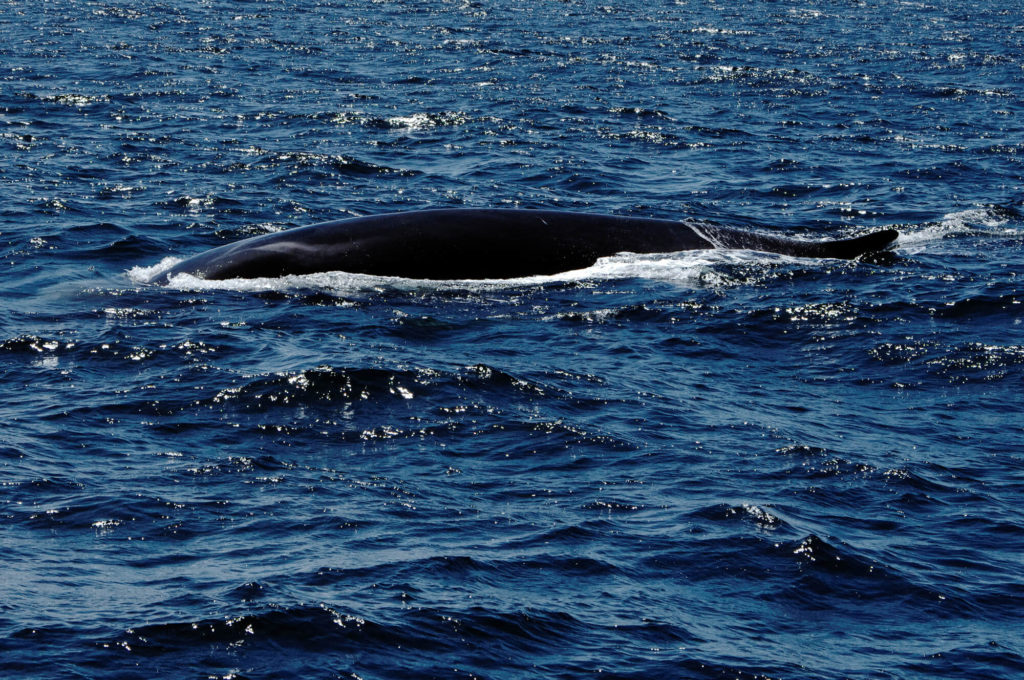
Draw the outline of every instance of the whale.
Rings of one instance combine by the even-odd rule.
[[[704,220],[677,220],[552,210],[441,208],[362,216],[304,226],[247,238],[199,253],[155,274],[149,282],[166,284],[178,274],[188,274],[207,280],[267,278],[338,271],[357,274],[437,280],[507,279],[556,274],[590,267],[600,258],[626,252],[642,254],[667,253],[699,249],[740,249],[782,254],[796,257],[852,259],[888,248],[899,235],[894,228],[882,228],[855,237],[835,240],[805,240],[728,227]]]

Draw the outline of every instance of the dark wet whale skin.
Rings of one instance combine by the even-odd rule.
[[[828,241],[799,241],[704,223],[560,211],[499,209],[435,209],[359,217],[323,223],[245,239],[195,255],[156,275],[152,281],[162,283],[183,272],[207,279],[275,277],[332,271],[423,279],[503,279],[552,274],[589,267],[599,258],[622,252],[653,253],[715,248],[741,249],[780,253],[794,256],[849,259],[888,247],[897,236],[896,230],[884,229],[851,239]]]

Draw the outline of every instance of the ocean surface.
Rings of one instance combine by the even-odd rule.
[[[0,0],[0,678],[249,678],[1020,679],[1024,674],[1024,19],[1020,2],[775,0],[460,1]],[[837,238],[892,224],[902,233],[893,251],[851,262],[729,251],[614,256],[578,272],[519,280],[434,282],[344,274],[152,286],[145,276],[182,258],[235,239],[346,216],[443,206],[546,208],[712,221],[801,238]]]

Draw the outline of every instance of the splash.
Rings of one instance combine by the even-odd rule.
[[[599,259],[590,267],[555,274],[503,279],[467,279],[433,280],[349,273],[340,271],[276,277],[244,278],[209,280],[185,273],[171,276],[166,287],[181,290],[225,290],[247,292],[262,292],[318,289],[339,293],[387,289],[392,290],[463,290],[484,291],[511,288],[630,279],[643,279],[692,285],[721,287],[742,283],[742,277],[730,277],[727,272],[736,267],[794,262],[798,260],[784,255],[740,250],[709,249],[655,254],[622,253]],[[137,266],[125,272],[130,281],[137,284],[145,284],[180,262],[182,258],[168,257],[153,266]]]
[[[946,214],[938,222],[926,224],[916,228],[901,228],[897,248],[908,254],[916,254],[929,250],[934,243],[953,236],[981,235],[1000,236],[1017,234],[1019,230],[1010,225],[1011,217],[1003,211],[989,207],[976,207]]]

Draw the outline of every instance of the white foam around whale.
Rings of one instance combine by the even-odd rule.
[[[178,274],[171,277],[166,286],[173,289],[190,290],[224,290],[257,292],[305,289],[320,289],[338,292],[383,288],[396,289],[464,289],[482,290],[537,285],[637,278],[704,285],[728,285],[728,277],[722,276],[716,269],[729,266],[798,261],[790,256],[752,251],[707,249],[655,254],[622,253],[600,259],[590,267],[556,274],[506,279],[431,280],[346,273],[341,271],[276,277],[214,280],[203,279],[189,274]],[[133,283],[143,284],[180,262],[181,258],[167,257],[155,265],[134,267],[126,273]]]

